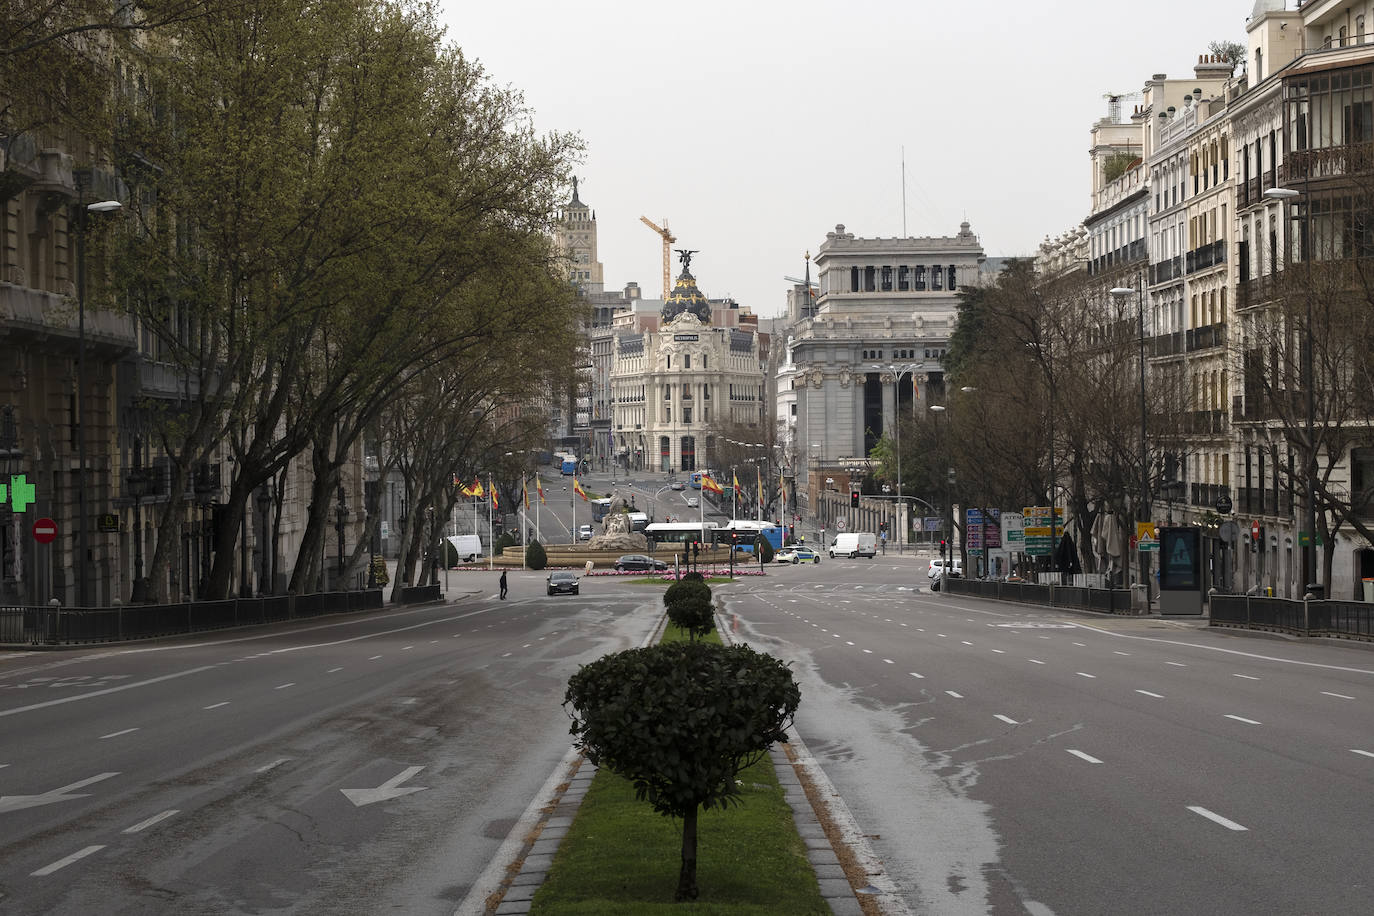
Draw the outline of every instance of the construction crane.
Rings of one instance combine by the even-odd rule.
[[[662,298],[666,300],[671,290],[671,245],[677,241],[669,230],[666,217],[661,227],[642,215],[641,221],[662,237],[663,245],[663,289]]]
[[[1101,97],[1109,102],[1108,111],[1108,118],[1111,123],[1120,123],[1121,110],[1120,103],[1123,99],[1143,98],[1142,93],[1138,91],[1126,93],[1106,93]]]

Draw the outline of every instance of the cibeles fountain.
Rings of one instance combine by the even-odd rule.
[[[631,530],[628,512],[630,505],[622,496],[615,495],[608,506],[606,514],[603,519],[603,533],[595,536],[587,543],[591,549],[599,549],[644,552],[648,549],[648,541],[644,534]]]

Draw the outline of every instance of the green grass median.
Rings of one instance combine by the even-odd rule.
[[[556,855],[548,877],[533,899],[530,913],[558,916],[651,916],[655,914],[825,914],[829,913],[770,758],[766,757],[739,774],[742,805],[700,811],[698,826],[698,877],[702,896],[692,903],[674,903],[682,847],[681,822],[656,814],[648,802],[636,800],[631,782],[599,769]],[[662,640],[666,642],[685,639],[687,634],[670,625]],[[720,641],[712,632],[707,639]]]

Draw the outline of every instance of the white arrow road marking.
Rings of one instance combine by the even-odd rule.
[[[25,809],[87,796],[89,793],[74,794],[76,790],[120,774],[116,772],[108,772],[37,795],[0,796],[0,813]]]
[[[344,789],[340,790],[355,806],[359,807],[378,802],[401,797],[416,792],[425,790],[429,787],[416,787],[398,788],[399,785],[420,772],[424,766],[414,766],[408,768],[375,788],[361,789]]]

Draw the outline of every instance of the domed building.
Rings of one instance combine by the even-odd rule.
[[[612,438],[616,456],[628,467],[662,471],[693,471],[713,468],[719,430],[744,426],[764,430],[767,423],[766,379],[767,337],[757,331],[757,318],[730,300],[709,300],[690,271],[691,250],[679,252],[682,269],[657,318],[622,328],[616,333],[610,382],[614,399]]]

